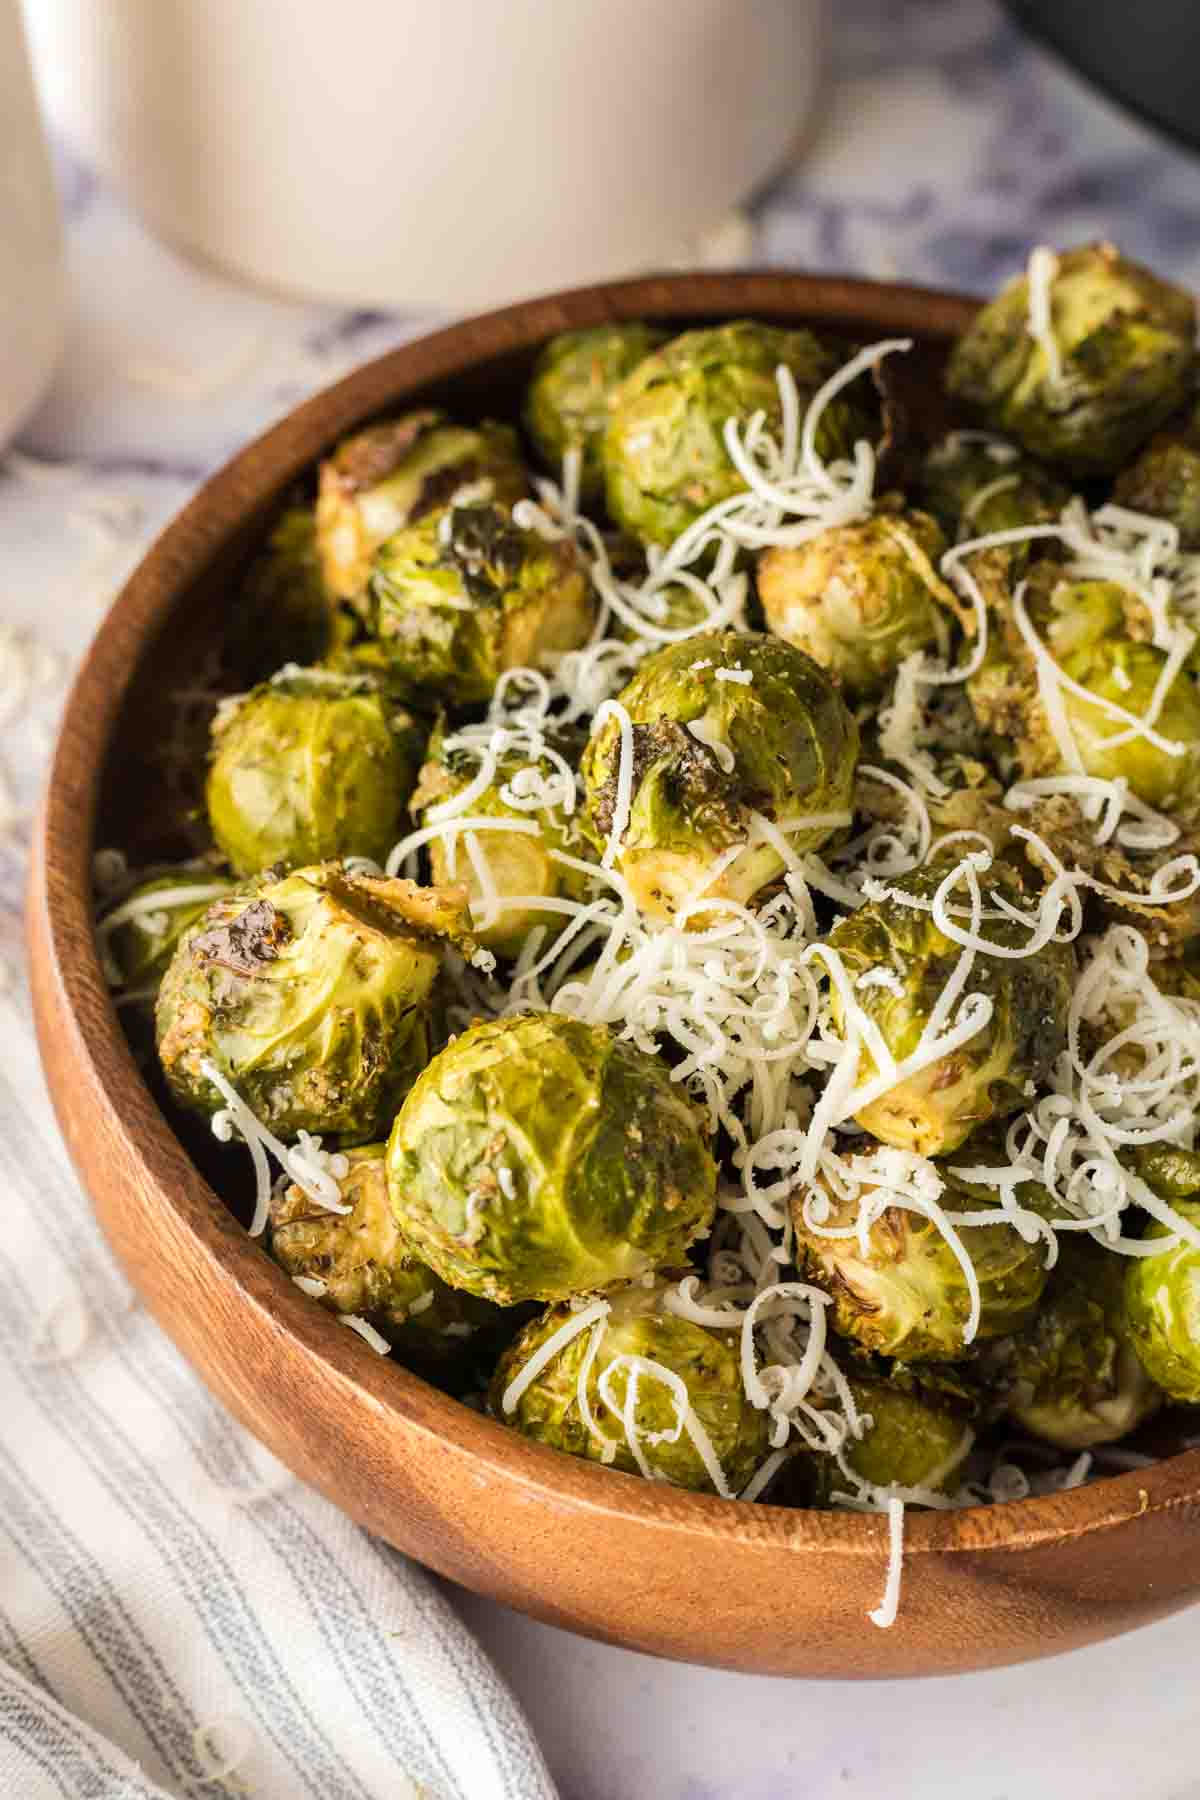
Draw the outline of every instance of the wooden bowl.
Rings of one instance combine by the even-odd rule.
[[[887,1560],[883,1519],[729,1503],[642,1481],[557,1454],[456,1403],[369,1348],[295,1288],[212,1190],[146,1087],[116,1019],[94,948],[89,890],[93,846],[153,834],[164,696],[191,680],[217,635],[229,576],[280,495],[336,438],[383,408],[440,401],[469,415],[512,412],[536,346],[561,329],[636,317],[682,322],[746,315],[823,327],[861,338],[913,334],[919,347],[903,372],[915,400],[935,396],[939,359],[974,310],[966,298],[874,283],[766,274],[655,277],[528,302],[437,333],[373,362],[297,409],[212,478],[158,540],[106,618],[67,703],[37,839],[28,924],[37,1019],[47,1075],[68,1146],[115,1252],[150,1309],[222,1401],[292,1469],[368,1528],[454,1580],[553,1623],[656,1654],[768,1674],[874,1677],[942,1673],[1010,1663],[1098,1640],[1178,1608],[1200,1595],[1200,1452],[1064,1494],[1001,1507],[908,1517],[901,1616],[892,1630],[876,1630],[866,1615],[880,1600]]]

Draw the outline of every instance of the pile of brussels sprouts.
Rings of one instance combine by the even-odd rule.
[[[640,322],[567,332],[533,366],[521,425],[461,422],[429,408],[371,425],[337,446],[287,506],[230,600],[226,694],[214,714],[206,782],[208,853],[140,872],[105,897],[98,928],[111,983],[168,1104],[251,1146],[257,1178],[252,1227],[305,1292],[428,1379],[558,1450],[692,1489],[811,1506],[987,1497],[985,1470],[1014,1439],[1074,1455],[1123,1440],[1166,1404],[1200,1405],[1200,1163],[1192,1114],[1127,1130],[1114,1164],[1058,1184],[1062,1147],[1016,1129],[1104,1049],[1110,1123],[1162,1074],[1160,1055],[1103,994],[1078,1024],[1079,986],[1107,931],[1136,932],[1148,958],[1138,983],[1183,1042],[1176,1092],[1200,1043],[1200,884],[1178,879],[1200,824],[1200,657],[1191,653],[1186,556],[1200,548],[1200,452],[1191,297],[1097,245],[1011,283],[951,351],[939,410],[956,428],[930,443],[908,427],[853,346],[750,320],[670,334]],[[626,1019],[603,1001],[650,968],[673,1002]],[[734,933],[749,971],[733,1001],[722,961]]]

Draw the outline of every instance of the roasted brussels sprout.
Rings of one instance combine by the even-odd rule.
[[[426,409],[368,428],[344,440],[320,468],[316,521],[318,545],[327,587],[333,595],[363,607],[373,554],[390,536],[448,508],[460,494],[512,505],[529,491],[515,432],[508,426],[486,422],[475,428],[456,425],[439,412]]]
[[[1035,835],[1028,841],[1010,837],[1014,813],[998,803],[995,795],[977,791],[931,801],[929,808],[935,831],[955,829],[978,830],[990,838],[995,852],[1013,865],[1032,886],[1043,886],[1055,878],[1062,866],[1096,878],[1120,895],[1101,893],[1090,904],[1098,918],[1132,922],[1147,943],[1158,985],[1185,979],[1178,953],[1200,930],[1200,896],[1192,895],[1170,902],[1153,899],[1155,878],[1166,864],[1200,848],[1200,837],[1193,830],[1158,851],[1130,852],[1111,838],[1097,844],[1095,819],[1089,821],[1075,797],[1054,793],[1021,808],[1020,819]],[[1182,986],[1165,991],[1186,992]]]
[[[927,1157],[954,1151],[977,1128],[1022,1106],[1027,1082],[1043,1080],[1065,1045],[1065,1025],[1076,972],[1072,946],[1052,941],[1030,955],[1013,957],[977,956],[969,978],[971,991],[992,1001],[991,1017],[972,1038],[905,1078],[854,1114],[859,1125],[883,1142]],[[954,862],[944,858],[889,883],[887,899],[874,900],[839,921],[827,937],[854,986],[870,970],[889,972],[881,983],[856,986],[855,998],[898,1062],[915,1052],[932,1013],[963,952],[935,926],[928,906]],[[1006,920],[988,920],[985,934],[995,943],[1015,950],[1029,939],[1028,928]],[[984,880],[1014,903],[1020,903],[1020,885],[1008,869],[996,864]],[[869,1049],[863,1046],[858,1074],[859,1085],[878,1075]],[[846,1030],[843,996],[835,985],[830,995],[836,1028]]]
[[[1132,793],[1152,807],[1172,813],[1193,813],[1200,802],[1200,694],[1189,677],[1181,673],[1168,689],[1155,722],[1157,734],[1183,747],[1181,754],[1173,756],[1142,736],[1110,748],[1107,740],[1119,736],[1128,727],[1077,696],[1068,694],[1064,700],[1068,723],[1086,773],[1109,779],[1124,776]],[[1065,671],[1099,698],[1113,702],[1138,717],[1147,714],[1166,660],[1166,653],[1149,644],[1111,640],[1063,659]]]
[[[710,1230],[715,1206],[715,1166],[709,1152],[705,1122],[661,1061],[621,1041],[606,1029],[557,1015],[541,1014],[473,1025],[437,1056],[414,1086],[397,1119],[388,1146],[388,1183],[400,1229],[416,1253],[450,1284],[506,1305],[526,1299],[560,1300],[682,1260],[689,1244]]]
[[[1200,1249],[1182,1238],[1159,1254],[1131,1257],[1125,1276],[1125,1302],[1129,1329],[1137,1355],[1147,1375],[1171,1400],[1188,1405],[1200,1404]],[[1173,1201],[1174,1210],[1193,1227],[1200,1228],[1200,1201]],[[1146,1232],[1147,1241],[1171,1235],[1169,1227],[1153,1221]]]
[[[1060,1238],[1059,1257],[1036,1315],[1012,1341],[995,1346],[987,1361],[1002,1382],[1008,1416],[1031,1435],[1063,1449],[1076,1451],[1115,1441],[1135,1429],[1158,1409],[1163,1399],[1135,1353],[1126,1304],[1126,1259],[1087,1238]]]
[[[1055,476],[1002,441],[956,431],[947,434],[926,454],[915,484],[922,505],[936,518],[951,543],[1058,519],[1071,494]]]
[[[1070,250],[1057,258],[1049,284],[1049,325],[1060,367],[1052,368],[1042,337],[1031,332],[1031,281],[1026,274],[1014,280],[980,313],[955,347],[946,375],[950,392],[973,407],[985,424],[1015,439],[1031,453],[1079,477],[1105,475],[1116,471],[1185,398],[1192,370],[1196,321],[1192,296],[1121,257],[1112,245],[1100,244]]]
[[[271,871],[212,905],[181,940],[160,987],[156,1010],[159,1056],[173,1095],[190,1109],[213,1115],[227,1102],[205,1070],[209,1062],[263,1122],[282,1138],[306,1131],[361,1143],[385,1132],[410,1084],[428,1060],[430,994],[448,942],[471,954],[464,889],[422,889],[409,882],[352,874],[336,861],[283,874]]]
[[[586,643],[594,621],[595,603],[586,569],[574,545],[566,539],[551,541],[516,525],[507,508],[489,504],[459,505],[393,536],[379,549],[372,566],[370,592],[374,628],[397,673],[463,706],[488,699],[503,671],[518,666],[540,667],[546,658]]]
[[[580,494],[588,504],[603,498],[602,447],[609,414],[609,400],[615,389],[667,335],[641,322],[605,325],[562,333],[551,339],[538,357],[525,401],[525,423],[542,460],[557,474],[565,451],[576,447],[582,452]]]
[[[362,1317],[389,1341],[404,1364],[456,1393],[478,1381],[481,1355],[498,1354],[520,1317],[448,1286],[412,1255],[399,1235],[389,1204],[384,1157],[386,1146],[381,1143],[349,1150],[349,1169],[339,1182],[342,1202],[352,1209],[347,1213],[335,1213],[313,1201],[294,1183],[272,1197],[270,1249],[276,1261],[336,1314]]]
[[[1154,436],[1131,465],[1117,475],[1112,498],[1122,506],[1160,518],[1178,527],[1180,549],[1190,554],[1200,550],[1200,405],[1195,405],[1186,419]]]
[[[1170,1144],[1153,1144],[1140,1147],[1135,1154],[1136,1173],[1161,1198],[1171,1202],[1192,1197],[1200,1192],[1200,1151],[1181,1148]],[[1164,991],[1181,994],[1192,999],[1200,999],[1200,977],[1185,965],[1171,972],[1177,979],[1164,981],[1160,972],[1158,984]]]
[[[351,675],[332,670],[288,668],[218,715],[213,732],[213,755],[205,794],[213,837],[237,874],[248,876],[275,864],[300,865],[352,854],[382,861],[397,838],[421,760],[427,729],[394,700],[385,681],[367,674]]]
[[[823,1230],[807,1222],[803,1193],[795,1194],[792,1205],[797,1260],[810,1279],[833,1295],[832,1317],[838,1331],[871,1352],[902,1361],[952,1362],[965,1356],[970,1346],[963,1340],[972,1308],[967,1278],[955,1252],[933,1218],[897,1205],[889,1206],[869,1228],[865,1258],[857,1234],[835,1237],[827,1233],[855,1226],[858,1203],[836,1200],[820,1184],[817,1189],[829,1202]],[[980,1315],[975,1343],[1013,1334],[1034,1313],[1046,1284],[1045,1243],[1027,1241],[1003,1215],[995,1192],[963,1180],[943,1165],[937,1171],[946,1185],[941,1204],[962,1212],[996,1211],[996,1223],[961,1228],[959,1233],[980,1289]],[[1047,1206],[1046,1196],[1036,1183],[1025,1183],[1018,1190],[1019,1203],[1033,1211]]]
[[[294,504],[284,511],[262,551],[252,561],[233,605],[227,636],[227,661],[239,681],[248,684],[264,680],[284,663],[312,664],[332,654],[349,635],[353,616],[343,610],[326,584],[317,547],[315,518],[312,507]]]
[[[216,869],[194,864],[171,870],[160,870],[123,894],[99,921],[98,932],[106,954],[110,985],[128,995],[143,993],[152,1005],[154,994],[183,934],[200,918],[212,902],[233,891],[236,883]]]
[[[1104,580],[1064,580],[1053,566],[1038,563],[1029,575],[1028,617],[1058,666],[1087,692],[1139,718],[1147,713],[1166,660],[1166,651],[1128,636],[1126,589]],[[1190,676],[1181,672],[1166,691],[1153,725],[1158,736],[1182,747],[1176,755],[1142,735],[1128,736],[1129,725],[1060,683],[1058,698],[1084,773],[1106,779],[1124,778],[1134,796],[1156,809],[1187,814],[1200,806],[1200,694]],[[972,707],[981,724],[1012,748],[1025,777],[1060,771],[1064,759],[1042,698],[1037,669],[1028,650],[1010,635],[1008,646],[997,644],[967,685]]]
[[[608,510],[618,524],[646,542],[667,545],[710,506],[742,489],[745,485],[727,453],[722,431],[732,417],[743,425],[762,411],[770,428],[778,430],[782,414],[775,371],[784,364],[794,376],[803,408],[841,361],[806,330],[790,331],[746,320],[685,332],[642,360],[612,395],[603,453]],[[878,436],[879,424],[873,408],[845,392],[823,412],[817,436],[818,451],[828,459],[850,452],[856,438]]]
[[[850,1386],[859,1415],[869,1421],[861,1437],[847,1439],[841,1458],[855,1477],[874,1488],[920,1489],[937,1493],[951,1492],[975,1437],[964,1406],[941,1394],[914,1384],[902,1385],[883,1376],[860,1378],[851,1373]],[[802,1453],[796,1474],[807,1489],[805,1500],[809,1506],[829,1506],[832,1494],[854,1490],[833,1458],[823,1453]]]
[[[528,1436],[573,1455],[699,1491],[721,1491],[689,1425],[693,1419],[709,1442],[728,1495],[736,1495],[748,1482],[768,1452],[768,1420],[747,1398],[741,1376],[738,1333],[710,1330],[671,1313],[662,1303],[672,1284],[663,1281],[649,1287],[637,1283],[611,1294],[609,1313],[574,1336],[518,1393],[508,1394],[534,1355],[573,1318],[570,1306],[553,1307],[523,1330],[497,1365],[490,1392],[491,1411]],[[591,1420],[584,1416],[579,1403],[580,1376],[587,1365],[584,1387]]]
[[[759,814],[798,851],[815,847],[833,835],[849,806],[858,751],[858,728],[829,678],[807,655],[778,639],[755,633],[722,632],[694,636],[647,657],[619,698],[632,726],[632,787],[627,821],[621,834],[618,863],[642,910],[652,918],[669,919],[702,885],[726,852],[739,843],[746,845],[703,891],[715,899],[748,900],[784,871],[784,859],[766,834],[754,839],[754,814]],[[617,822],[622,770],[622,728],[617,716],[608,716],[593,733],[581,766],[595,830],[606,840]]]
[[[948,645],[951,618],[960,603],[937,572],[937,563],[946,546],[940,527],[928,514],[881,512],[859,523],[830,528],[802,545],[769,549],[759,560],[757,571],[758,592],[770,630],[809,654],[855,700],[877,693],[903,660],[917,650]]]
[[[457,879],[467,886],[475,939],[485,948],[502,956],[516,956],[533,928],[543,928],[553,937],[567,918],[536,906],[508,904],[511,898],[581,900],[588,892],[588,879],[577,870],[555,860],[551,852],[560,851],[579,859],[589,854],[577,813],[567,813],[558,801],[535,808],[510,804],[503,796],[512,783],[559,781],[551,759],[532,760],[529,751],[515,744],[497,754],[495,774],[489,786],[471,800],[471,815],[536,821],[539,835],[498,831],[477,836],[473,853],[485,861],[494,898],[490,900],[461,835],[433,840],[428,846],[431,874],[436,885]],[[467,750],[439,724],[432,737],[411,810],[419,826],[429,822],[429,809],[446,804],[479,776],[479,756]],[[570,765],[577,762],[583,740],[581,730],[547,728],[547,747]],[[489,904],[498,910],[490,917]]]

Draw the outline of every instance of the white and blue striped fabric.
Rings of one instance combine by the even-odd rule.
[[[294,1800],[553,1800],[554,1788],[530,1731],[496,1672],[425,1573],[362,1531],[295,1479],[220,1409],[142,1308],[107,1253],[63,1150],[44,1094],[24,998],[0,999],[0,1730],[0,1800],[218,1800],[238,1794]]]

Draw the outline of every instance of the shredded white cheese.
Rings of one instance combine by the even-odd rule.
[[[1052,289],[1059,267],[1057,255],[1049,247],[1039,246],[1030,255],[1027,271],[1028,293],[1028,331],[1041,350],[1046,362],[1048,382],[1056,387],[1062,382],[1062,362],[1060,349],[1054,334],[1052,311]]]
[[[892,1496],[887,1502],[888,1542],[888,1563],[883,1598],[879,1607],[872,1610],[868,1615],[872,1624],[881,1629],[890,1628],[895,1622],[898,1613],[902,1576],[905,1509],[903,1500]]]
[[[257,1117],[210,1058],[200,1060],[200,1071],[224,1099],[226,1107],[213,1116],[212,1131],[222,1141],[229,1141],[235,1129],[251,1152],[256,1178],[256,1206],[249,1231],[252,1236],[261,1235],[269,1219],[271,1185],[266,1153],[272,1155],[286,1175],[312,1200],[329,1211],[346,1214],[354,1209],[341,1201],[337,1178],[322,1162],[319,1141],[302,1134],[298,1145],[288,1148]]]
[[[326,1282],[320,1278],[297,1275],[292,1277],[293,1282],[303,1293],[313,1298],[323,1298],[328,1291]]]
[[[390,1354],[391,1346],[386,1337],[367,1320],[358,1314],[344,1313],[337,1315],[339,1323],[354,1331],[358,1335],[379,1355],[386,1356]]]
[[[731,774],[736,766],[736,758],[730,746],[719,736],[715,727],[707,720],[702,718],[688,722],[687,728],[691,736],[699,743],[713,753],[722,772]]]

